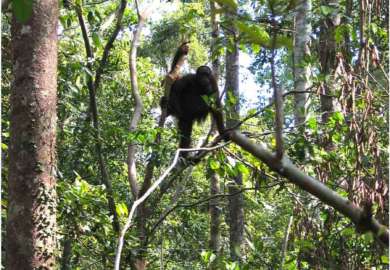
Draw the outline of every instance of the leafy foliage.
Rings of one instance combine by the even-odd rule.
[[[287,155],[308,174],[314,176],[341,195],[359,205],[367,201],[371,202],[374,216],[388,226],[388,80],[386,72],[388,68],[388,34],[386,22],[388,11],[382,6],[373,7],[370,22],[362,22],[356,1],[350,13],[342,1],[339,10],[320,1],[313,1],[311,54],[301,65],[311,65],[308,114],[304,126],[295,126],[294,119],[294,79],[292,58],[296,1],[263,0],[259,1],[240,1],[220,0],[217,13],[223,15],[234,9],[239,15],[233,18],[241,50],[251,57],[250,68],[261,90],[251,94],[244,81],[241,88],[243,95],[249,95],[255,102],[250,105],[240,96],[225,96],[225,104],[240,104],[242,119],[249,116],[240,128],[256,142],[275,148],[273,103],[268,107],[271,94],[270,50],[272,46],[273,26],[277,25],[275,66],[279,85],[285,90],[284,105],[285,117],[283,135]],[[145,231],[134,225],[128,233],[123,258],[125,267],[133,267],[135,258],[145,257],[150,269],[200,269],[210,268],[219,269],[386,269],[389,263],[387,252],[370,234],[359,235],[350,221],[316,199],[309,196],[267,168],[264,164],[235,145],[231,144],[210,155],[197,165],[184,171],[171,182],[167,181],[146,203]],[[141,121],[136,130],[129,131],[129,123],[135,107],[129,76],[128,56],[133,27],[137,22],[136,13],[129,8],[125,11],[122,31],[115,42],[103,71],[101,85],[96,91],[102,150],[112,183],[117,214],[123,224],[134,200],[129,188],[127,161],[129,143],[137,146],[136,161],[138,184],[142,185],[149,163],[154,165],[153,182],[169,164],[177,147],[177,136],[174,121],[168,120],[163,130],[157,127],[160,113],[159,100],[162,95],[161,80],[168,70],[174,49],[184,41],[190,41],[191,50],[185,72],[209,62],[229,48],[225,18],[221,20],[221,32],[214,52],[208,53],[211,42],[210,8],[202,2],[181,3],[175,10],[172,3],[164,3],[171,10],[162,16],[153,17],[142,40],[137,59],[138,84],[144,107]],[[91,119],[88,81],[98,68],[116,15],[117,3],[113,1],[98,3],[80,0],[95,58],[87,60],[84,50],[84,43],[75,12],[65,8],[61,10],[59,34],[58,103],[58,218],[61,252],[65,253],[65,242],[71,242],[69,269],[111,269],[117,240],[107,205],[106,188],[102,182],[94,141],[96,132]],[[229,231],[226,219],[221,219],[220,253],[209,249],[209,202],[210,178],[207,172],[216,172],[220,179],[220,192],[216,203],[222,217],[229,217],[227,209],[229,178],[242,174],[245,203],[245,231],[241,262],[231,261],[229,254]],[[10,18],[3,13],[2,54],[2,96],[3,208],[7,208],[7,152],[9,141],[9,99],[11,83]],[[343,18],[330,34],[335,42],[334,58],[337,62],[331,72],[323,73],[320,38],[320,26],[337,11]],[[336,105],[325,121],[321,101],[324,85],[332,85],[332,99]],[[13,7],[16,17],[22,21],[27,20],[31,13],[29,1],[14,0]],[[359,64],[361,22],[367,40],[365,65]],[[195,127],[194,137],[202,141],[210,128],[209,123]],[[282,249],[288,228],[290,235],[286,248],[285,261],[281,267]],[[160,134],[162,143],[155,144]],[[289,229],[290,217],[294,220]],[[2,218],[7,218],[3,209]]]

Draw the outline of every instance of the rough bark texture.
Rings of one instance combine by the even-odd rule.
[[[309,82],[310,68],[304,61],[305,56],[310,54],[309,47],[311,28],[310,20],[311,4],[311,0],[299,0],[299,3],[297,4],[296,21],[296,29],[294,51],[294,67],[295,91],[300,92],[294,95],[295,111],[295,124],[298,125],[302,124],[306,120],[307,100],[308,96],[305,92],[309,86]]]
[[[229,27],[229,33],[234,32],[232,48],[226,52],[226,76],[225,93],[229,96],[233,96],[237,98],[236,103],[232,104],[226,103],[229,105],[227,113],[227,128],[230,128],[236,125],[238,121],[240,108],[239,103],[239,54],[238,43],[236,36],[237,31],[232,24]],[[229,196],[228,206],[229,210],[229,216],[228,221],[229,225],[229,230],[230,252],[232,260],[237,261],[241,261],[241,246],[243,241],[244,225],[243,193],[238,193],[237,195]],[[229,185],[228,190],[230,194],[235,193],[239,190],[242,185],[242,175],[239,175],[233,179],[234,183]]]
[[[319,56],[321,67],[321,72],[326,78],[330,78],[323,83],[322,92],[320,98],[321,109],[322,115],[322,120],[325,124],[328,121],[330,114],[334,109],[333,100],[331,96],[333,87],[332,80],[333,82],[334,78],[329,76],[334,69],[336,64],[336,44],[334,36],[334,32],[336,27],[340,24],[340,17],[337,8],[333,13],[323,20],[321,27],[320,34],[319,52]],[[339,6],[338,0],[326,0],[323,4],[332,8],[335,8]]]
[[[53,269],[55,265],[56,231],[56,200],[55,185],[56,155],[55,151],[56,139],[56,126],[57,118],[56,114],[57,60],[57,37],[58,3],[53,0],[40,0],[33,2],[33,12],[31,18],[25,23],[18,22],[13,18],[11,31],[12,35],[13,69],[14,79],[12,85],[10,101],[11,105],[10,124],[11,138],[9,152],[10,156],[9,179],[9,199],[6,242],[7,256],[7,269],[21,270],[26,269]]]

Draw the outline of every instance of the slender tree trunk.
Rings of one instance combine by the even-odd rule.
[[[237,30],[232,23],[230,24],[228,33],[233,36],[233,43],[230,49],[226,51],[226,78],[225,91],[227,95],[227,128],[233,127],[238,122],[240,109],[239,102],[239,53],[237,35]],[[243,193],[238,193],[237,195],[229,196],[228,204],[229,214],[228,222],[230,227],[229,228],[230,255],[232,260],[237,261],[241,261],[241,247],[243,242],[244,224]],[[230,194],[235,193],[242,187],[242,175],[240,174],[233,178],[233,184],[229,184],[228,191]],[[236,97],[237,99],[235,104],[229,104],[229,96]],[[233,15],[235,14],[230,14],[229,17]]]
[[[295,34],[294,55],[294,75],[295,91],[299,92],[294,95],[295,110],[294,114],[295,118],[295,125],[301,125],[306,119],[306,113],[308,100],[308,96],[306,92],[309,85],[310,67],[304,62],[305,56],[310,55],[309,47],[311,28],[310,18],[311,8],[311,0],[298,0],[295,22],[296,28]]]
[[[209,248],[214,254],[218,255],[219,251],[220,243],[220,232],[221,214],[219,208],[219,198],[211,199],[209,203],[210,225],[210,231]],[[219,180],[218,176],[215,172],[211,172],[210,177],[210,197],[220,193]]]
[[[69,270],[70,268],[70,264],[72,253],[72,241],[73,241],[72,237],[69,233],[65,236],[61,262],[61,270]]]
[[[133,113],[129,127],[129,131],[135,131],[141,118],[141,116],[143,109],[143,104],[138,87],[137,70],[136,66],[137,52],[142,31],[145,22],[145,18],[139,15],[139,21],[133,33],[133,39],[131,45],[129,56],[129,67],[130,71],[131,85],[132,93],[135,105],[134,113]],[[136,148],[136,144],[128,144],[128,173],[129,185],[130,185],[134,200],[136,200],[138,197],[139,188],[137,182],[137,175],[135,159]]]
[[[110,179],[102,149],[103,148],[102,144],[100,128],[100,123],[98,115],[98,107],[96,95],[96,91],[99,85],[100,72],[102,72],[104,68],[100,68],[96,73],[96,77],[95,82],[90,74],[88,75],[87,88],[88,86],[89,96],[90,108],[94,130],[94,137],[96,153],[98,157],[98,163],[102,181],[106,188],[106,195],[108,202],[109,212],[113,217],[112,227],[114,232],[119,233],[120,226],[115,204],[114,196],[112,186],[111,179]],[[76,11],[81,29],[85,47],[86,53],[88,59],[94,59],[92,48],[90,44],[86,27],[82,14],[81,6],[76,5]],[[106,46],[104,55],[101,61],[100,65],[104,65],[107,60],[108,54],[108,50],[106,53],[106,48],[110,48]],[[92,71],[92,65],[90,61],[87,61],[87,67]]]
[[[209,248],[218,258],[220,246],[220,233],[221,213],[219,205],[219,201],[216,197],[216,199],[210,200],[209,204],[210,226],[210,231]],[[215,51],[216,44],[219,34],[219,27],[218,16],[216,13],[216,3],[211,0],[210,5],[212,30],[211,57]],[[216,172],[209,170],[208,173],[210,176],[210,196],[216,195],[220,192],[219,183],[219,178]],[[218,84],[219,77],[219,73],[220,65],[219,56],[212,60],[212,69],[214,76]],[[211,267],[212,269],[216,269],[217,265],[218,259],[216,259]],[[215,132],[216,128],[216,124],[213,119],[213,131]]]
[[[55,150],[56,142],[57,62],[57,36],[58,2],[53,0],[32,1],[32,15],[26,23],[20,23],[13,17],[11,30],[12,36],[13,64],[14,79],[12,84],[10,102],[11,106],[10,123],[11,138],[9,152],[10,156],[9,169],[9,198],[6,241],[7,259],[7,269],[13,270],[36,269],[54,269],[56,261],[55,257],[56,241],[56,198],[55,187],[56,155]]]
[[[334,85],[332,82],[334,81],[334,78],[330,76],[335,67],[336,61],[336,44],[334,36],[334,32],[336,27],[340,24],[340,17],[337,8],[333,13],[323,20],[320,30],[319,55],[320,62],[321,66],[321,71],[322,75],[326,78],[322,86],[322,92],[320,98],[321,109],[322,115],[322,122],[325,123],[328,121],[330,115],[334,110],[333,98],[332,97]],[[339,6],[338,0],[326,0],[323,4],[332,8],[335,8]],[[331,142],[325,143],[330,147]]]
[[[282,248],[281,257],[282,257],[281,261],[280,270],[283,270],[283,267],[285,262],[288,245],[289,237],[291,228],[293,221],[293,215],[291,215],[289,219],[289,220],[288,224],[286,228],[285,235]]]
[[[132,95],[134,100],[135,105],[134,112],[131,118],[129,129],[130,132],[135,131],[141,118],[143,109],[143,104],[138,85],[137,70],[136,64],[138,47],[140,42],[141,35],[146,21],[152,10],[153,5],[151,5],[142,11],[139,11],[138,2],[136,2],[137,13],[138,17],[138,23],[133,32],[133,37],[129,54],[129,65]],[[151,208],[145,201],[137,208],[137,226],[139,237],[140,246],[139,247],[140,251],[137,255],[135,261],[134,259],[133,267],[138,270],[145,269],[147,264],[146,258],[147,246],[147,220],[150,212],[152,212]],[[144,183],[141,190],[137,182],[136,159],[135,157],[136,151],[136,145],[130,143],[128,146],[128,179],[134,201],[144,194],[144,193],[150,186],[150,181]]]
[[[140,12],[138,15],[138,23],[133,33],[133,39],[131,45],[129,56],[129,62],[131,82],[132,92],[135,104],[134,112],[130,122],[129,131],[135,131],[141,118],[141,116],[143,109],[143,105],[138,86],[137,70],[136,66],[137,52],[141,35],[146,19]],[[141,251],[137,254],[134,264],[135,269],[141,270],[146,268],[147,230],[146,229],[148,214],[151,210],[145,201],[138,209],[137,226],[138,229],[140,246],[139,247]],[[142,196],[145,190],[139,191],[139,187],[137,183],[136,160],[135,161],[136,148],[136,144],[128,144],[128,178],[134,200],[138,199],[138,195]]]

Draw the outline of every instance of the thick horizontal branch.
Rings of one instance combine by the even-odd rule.
[[[233,131],[231,134],[231,140],[256,157],[265,163],[274,171],[285,177],[290,181],[316,197],[326,204],[331,206],[344,215],[350,218],[356,225],[359,231],[363,232],[368,231],[373,232],[387,247],[389,239],[389,233],[388,228],[381,224],[374,218],[370,215],[370,210],[361,208],[355,205],[335,192],[319,181],[307,175],[294,165],[286,155],[279,161],[277,161],[275,154],[268,150],[266,146],[262,144],[255,144],[244,135],[237,131]]]

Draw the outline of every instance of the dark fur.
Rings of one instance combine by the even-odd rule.
[[[201,96],[212,96],[217,91],[212,86],[211,80],[213,76],[210,69],[206,66],[200,66],[198,69],[196,74],[189,74],[184,76],[173,83],[168,100],[167,109],[168,115],[174,115],[178,120],[179,135],[181,135],[179,148],[189,148],[191,143],[192,127],[195,121],[204,121],[211,110],[211,108]]]
[[[224,125],[221,112],[216,111],[221,108],[221,106],[218,95],[218,88],[216,80],[212,73],[211,69],[207,66],[200,66],[197,70],[195,74],[188,74],[176,80],[172,85],[168,97],[162,97],[160,106],[167,109],[167,115],[173,115],[178,121],[178,126],[180,138],[179,148],[189,148],[191,144],[191,140],[192,128],[195,121],[199,122],[204,121],[209,113],[211,113],[216,121],[216,125],[221,136],[224,131]],[[174,57],[171,69],[171,73],[181,57],[188,54],[188,43],[183,43],[178,49]],[[215,103],[217,110],[205,101],[204,96],[215,97]],[[182,156],[186,156],[185,152]]]

